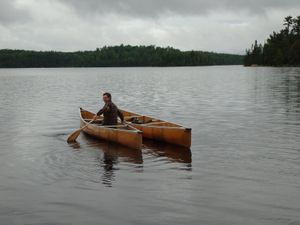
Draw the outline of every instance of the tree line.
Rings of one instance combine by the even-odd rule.
[[[269,36],[264,45],[260,44],[256,41],[254,43],[251,48],[246,50],[246,55],[244,59],[244,65],[247,66],[255,65],[276,66],[300,66],[300,16],[294,18],[291,16],[287,16],[289,17],[285,17],[283,25],[285,27],[278,32],[274,32]]]
[[[4,49],[0,50],[0,68],[13,68],[36,67],[119,67],[142,66],[194,66],[217,65],[243,65],[243,56],[239,55],[218,53],[199,51],[182,51],[169,47],[164,48],[153,46],[140,46],[122,45],[124,44],[117,46],[105,46],[94,51],[61,52],[51,51],[36,51],[18,50]]]

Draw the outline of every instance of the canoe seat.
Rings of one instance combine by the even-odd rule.
[[[135,115],[133,116],[125,116],[124,119],[129,119],[142,117],[144,116],[139,116]]]
[[[93,119],[83,119],[87,122],[89,122]],[[102,119],[96,119],[95,122],[102,121]]]

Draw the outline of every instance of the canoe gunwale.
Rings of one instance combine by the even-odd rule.
[[[100,129],[113,130],[123,131],[137,133],[143,133],[140,130],[136,129],[137,130],[129,129],[121,129],[117,127],[115,128],[112,127],[98,126],[94,124],[90,124],[86,127],[88,128],[90,126]],[[89,123],[87,122],[86,122],[82,117],[81,119],[85,125]],[[123,126],[126,127],[126,126],[127,125]]]
[[[91,126],[97,129],[103,129],[117,131],[115,130],[122,131],[137,133],[141,133],[143,132],[135,128],[129,129],[123,129],[108,127],[96,125],[91,123],[91,124],[88,125],[84,130],[89,127]],[[81,108],[80,109],[79,113],[80,117],[80,119],[86,126],[88,123],[90,122],[88,122],[82,117],[82,113],[81,112],[83,111],[88,112],[90,112]],[[126,127],[126,126],[127,125],[123,126]]]
[[[138,124],[130,123],[130,125],[135,126],[140,126],[150,128],[161,128],[166,129],[181,130],[190,131],[193,129],[191,128],[186,128],[181,126],[181,127],[164,126],[154,126],[142,124]]]

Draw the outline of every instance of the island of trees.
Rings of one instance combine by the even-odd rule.
[[[265,45],[259,44],[256,40],[251,48],[246,50],[246,55],[244,59],[244,65],[247,66],[257,65],[268,66],[300,66],[300,16],[294,18],[291,16],[289,16],[284,19],[284,25],[283,29],[278,32],[273,32],[266,41]]]
[[[98,48],[94,51],[61,52],[51,51],[36,51],[16,50],[4,49],[0,50],[0,68],[13,68],[36,67],[118,67],[141,66],[193,66],[216,65],[242,65],[244,56],[231,54],[227,54],[199,51],[182,51],[169,47],[164,48],[153,46],[139,46],[122,45],[118,46],[107,46],[100,48]]]

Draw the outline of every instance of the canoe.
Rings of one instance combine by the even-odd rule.
[[[141,149],[142,147],[142,132],[139,130],[131,126],[119,124],[115,126],[102,126],[101,124],[103,117],[99,117],[99,119],[93,123],[88,125],[87,127],[83,129],[83,132],[99,139],[101,139],[106,140],[110,142],[114,142],[134,149]],[[80,108],[80,127],[82,127],[88,124],[94,116],[95,114],[84,109]]]
[[[187,128],[180,125],[162,120],[148,116],[135,113],[121,109],[122,112],[126,121],[132,126],[143,132],[143,137],[164,142],[180,146],[187,148],[190,148],[191,144],[191,128]]]

